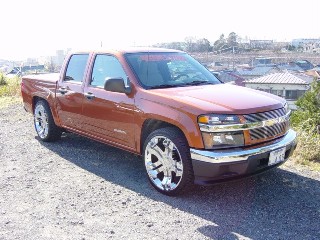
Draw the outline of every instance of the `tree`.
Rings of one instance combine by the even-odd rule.
[[[195,47],[196,49],[196,38],[194,37],[189,37],[191,36],[185,38],[186,47],[186,51],[190,52],[194,52],[196,51]]]
[[[238,37],[236,33],[234,32],[232,32],[228,35],[227,42],[228,47],[234,47],[238,46],[239,42],[238,44]]]
[[[53,57],[50,57],[49,62],[48,60],[45,64],[45,68],[49,71],[47,72],[55,72],[57,67],[53,60]]]
[[[221,34],[219,38],[219,39],[214,42],[214,47],[213,47],[215,51],[219,51],[226,47],[226,40],[224,36],[224,34]]]
[[[320,81],[319,81],[315,78],[311,85],[310,90],[305,93],[296,103],[296,105],[298,109],[293,113],[291,118],[293,126],[298,126],[306,130],[313,131],[317,129],[320,124]]]
[[[205,38],[204,38],[197,40],[196,44],[195,48],[196,46],[196,51],[201,52],[209,52],[211,50],[211,46],[209,40]]]

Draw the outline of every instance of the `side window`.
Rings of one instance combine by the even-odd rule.
[[[94,64],[91,79],[91,83],[89,83],[93,86],[103,87],[105,82],[106,77],[107,78],[117,78],[122,77],[126,82],[127,76],[122,67],[122,66],[116,57],[113,56],[100,54],[96,56]]]
[[[74,54],[70,59],[68,64],[67,69],[65,76],[64,81],[71,81],[82,82],[84,77],[85,70],[88,59],[89,54]]]

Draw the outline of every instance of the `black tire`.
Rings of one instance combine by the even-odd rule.
[[[34,110],[34,123],[35,129],[40,139],[45,142],[49,142],[58,140],[61,138],[62,130],[55,123],[52,114],[51,110],[48,104],[45,100],[39,100],[38,102],[37,100]]]
[[[155,189],[163,194],[171,196],[179,195],[193,186],[194,178],[189,146],[183,133],[178,129],[174,127],[167,127],[165,128],[157,129],[148,136],[144,143],[143,150],[143,157],[145,164],[146,171],[148,179],[151,184]],[[170,145],[172,150],[170,150],[169,145]],[[164,181],[167,184],[163,184]],[[170,153],[168,154],[169,149]]]

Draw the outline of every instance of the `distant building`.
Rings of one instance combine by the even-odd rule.
[[[282,71],[286,71],[285,70],[289,71],[298,72],[302,72],[305,70],[303,69],[294,62],[289,62],[291,63],[281,63],[276,66]]]
[[[245,68],[241,69],[237,69],[237,74],[246,80],[263,76],[269,74],[273,73],[277,73],[281,72],[278,67],[274,66],[255,66],[257,67]]]
[[[251,88],[267,92],[282,97],[286,99],[289,105],[290,109],[296,109],[295,103],[297,99],[303,95],[309,88],[310,84],[314,78],[304,74],[295,74],[286,72],[284,73],[277,73],[271,74],[257,78],[248,80],[245,81],[245,86]]]
[[[64,59],[66,55],[67,54],[63,51],[65,50],[57,50],[56,53],[55,59],[55,63],[56,65],[61,67],[64,61]]]
[[[306,60],[299,60],[295,62],[295,63],[305,71],[312,69],[314,66],[310,61]]]
[[[305,74],[317,79],[320,80],[320,68],[315,68],[310,70],[309,70],[305,72]]]
[[[272,62],[272,58],[262,57],[258,57],[252,60],[252,66],[274,66],[274,64]]]
[[[308,39],[303,38],[299,39],[293,39],[292,42],[292,46],[297,47],[295,48],[300,48],[305,52],[318,52],[320,48],[320,39]]]
[[[250,40],[250,47],[254,49],[269,49],[273,48],[274,45],[272,44],[274,43],[273,40]]]

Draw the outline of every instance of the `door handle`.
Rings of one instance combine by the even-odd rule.
[[[94,97],[93,93],[89,92],[85,93],[84,94],[84,95],[87,99],[92,100],[95,96]]]
[[[68,92],[68,91],[65,87],[61,87],[58,89],[61,94],[64,94]]]

